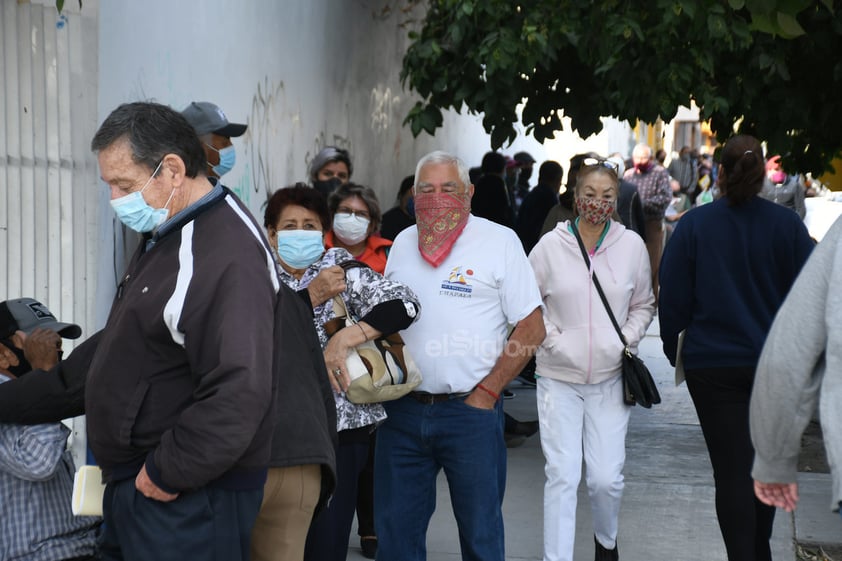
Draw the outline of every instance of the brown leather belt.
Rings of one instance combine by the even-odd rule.
[[[433,404],[466,397],[472,392],[450,393],[446,393],[436,394],[419,391],[411,391],[408,395],[420,402],[426,404]]]

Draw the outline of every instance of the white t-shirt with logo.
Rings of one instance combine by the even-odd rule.
[[[409,351],[421,370],[423,381],[417,390],[433,393],[453,393],[469,391],[488,374],[506,347],[508,328],[523,319],[541,305],[540,293],[532,270],[519,240],[514,231],[482,218],[470,216],[468,223],[449,254],[439,267],[435,268],[422,258],[418,248],[418,232],[416,227],[407,228],[398,235],[390,252],[385,272],[386,277],[408,285],[419,298],[421,310],[415,322],[401,333]]]

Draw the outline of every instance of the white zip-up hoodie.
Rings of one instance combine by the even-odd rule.
[[[591,272],[596,274],[617,321],[633,353],[655,315],[655,306],[651,283],[651,272],[648,254],[644,243],[638,235],[612,220],[604,239],[591,258],[591,271],[587,267],[575,237],[570,230],[570,221],[561,222],[551,231],[542,237],[529,256],[539,287],[545,309],[544,318],[547,335],[537,352],[537,375],[572,383],[585,384],[600,383],[620,374],[623,346],[591,279]]]

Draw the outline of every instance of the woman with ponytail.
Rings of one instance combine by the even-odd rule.
[[[714,473],[716,511],[729,561],[771,561],[769,544],[775,510],[755,499],[751,471],[754,454],[749,431],[749,402],[758,358],[773,318],[814,245],[797,213],[759,197],[765,177],[765,159],[758,139],[741,134],[730,139],[722,150],[718,184],[722,195],[712,203],[690,210],[679,222],[664,252],[660,270],[659,322],[664,351],[672,364],[676,362],[678,334],[685,331],[681,354],[688,388],[704,435]]]

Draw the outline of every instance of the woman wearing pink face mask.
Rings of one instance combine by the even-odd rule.
[[[617,536],[625,454],[625,438],[631,408],[623,403],[621,356],[624,348],[591,278],[597,276],[613,313],[634,353],[653,318],[655,310],[648,253],[645,244],[636,233],[625,228],[615,213],[619,183],[616,165],[610,161],[588,158],[578,173],[574,191],[577,219],[558,223],[556,228],[542,237],[529,256],[543,298],[546,337],[536,353],[537,397],[542,449],[546,460],[544,503],[544,560],[573,560],[577,495],[583,457],[594,526],[595,560],[618,560]],[[578,233],[589,257],[587,264],[577,241]]]
[[[805,194],[805,188],[798,179],[797,175],[787,175],[780,163],[780,156],[776,155],[768,159],[766,166],[766,176],[760,196],[766,199],[791,209],[797,213],[803,221],[806,214]]]

